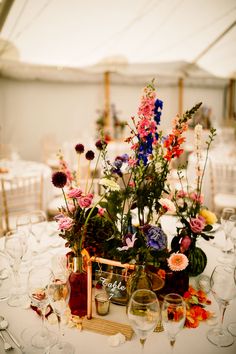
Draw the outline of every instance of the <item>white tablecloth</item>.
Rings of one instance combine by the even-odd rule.
[[[66,328],[65,335],[65,339],[71,342],[75,348],[75,354],[89,354],[93,353],[100,354],[136,354],[140,352],[140,344],[135,334],[132,339],[117,347],[110,347],[107,336],[85,331],[79,332],[79,330]],[[209,342],[206,337],[206,333],[212,327],[203,321],[197,329],[183,329],[178,335],[174,351],[175,354],[213,354],[217,353],[222,354],[234,354],[236,351],[236,341],[231,347],[223,348],[218,348]],[[0,303],[0,314],[6,317],[10,324],[10,329],[16,336],[19,340],[21,338],[20,334],[24,328],[34,325],[40,326],[41,321],[37,314],[33,311],[29,309],[17,308],[9,307],[5,300]],[[159,333],[152,333],[146,341],[144,352],[150,354],[167,354],[171,353],[169,342],[164,332]],[[55,254],[65,254],[66,251],[63,246],[63,241],[54,234],[49,235],[44,235],[43,245],[45,250],[41,257],[50,263],[51,257]],[[204,248],[208,258],[208,264],[204,272],[205,274],[209,275],[216,264],[216,258],[220,253],[220,249],[204,241],[200,241],[201,247]],[[111,304],[109,315],[104,318],[109,319],[128,323],[125,307]],[[170,217],[166,217],[161,220],[164,228],[168,235],[170,240],[175,232],[175,220]],[[231,303],[226,311],[225,318],[225,326],[236,319],[236,299]],[[212,298],[212,305],[208,306],[208,309],[215,310],[218,314],[218,308],[215,300]],[[222,233],[220,230],[216,235],[216,244],[222,244]],[[57,331],[57,325],[48,326],[53,330]],[[0,341],[0,353],[3,353],[2,344]],[[14,349],[13,353],[20,353],[19,349]],[[0,246],[4,242],[0,239]],[[191,280],[195,282],[196,278]]]

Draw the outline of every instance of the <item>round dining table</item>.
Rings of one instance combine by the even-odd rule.
[[[198,327],[190,329],[186,328],[182,329],[178,335],[173,352],[171,352],[171,348],[167,336],[164,331],[151,333],[147,339],[144,349],[143,354],[172,354],[200,354],[236,354],[236,337],[232,346],[223,348],[219,348],[209,342],[207,338],[207,333],[217,321],[201,321]],[[137,337],[134,333],[131,340],[127,340],[123,343],[116,346],[112,346],[108,336],[83,329],[65,327],[65,333],[64,338],[74,346],[74,354],[134,354],[141,353],[141,347]],[[31,266],[43,267],[43,266],[55,264],[55,259],[61,259],[68,251],[64,245],[64,240],[58,236],[58,232],[56,228],[55,222],[51,222],[42,238],[40,246],[40,251],[35,249],[35,240],[29,235],[28,257],[22,262],[21,271],[22,279],[27,279],[27,275]],[[11,307],[7,304],[7,300],[0,301],[0,315],[7,319],[9,323],[9,328],[11,332],[23,346],[24,344],[21,334],[24,329],[36,326],[40,329],[41,320],[38,314],[29,307],[29,302],[20,307]],[[223,232],[219,225],[215,225],[214,241],[206,241],[202,239],[198,241],[199,246],[204,250],[207,256],[208,262],[203,274],[209,276],[214,268],[217,264],[217,257],[222,253],[221,248],[223,244],[224,238]],[[121,323],[128,324],[128,319],[126,313],[126,307],[111,303],[109,314],[100,318]],[[176,219],[172,216],[162,216],[162,226],[168,237],[169,243],[176,232]],[[226,326],[230,323],[236,321],[236,299],[233,299],[226,310],[224,325]],[[7,333],[3,333],[5,337],[14,347],[13,354],[23,353],[30,354],[38,353],[47,354],[43,351],[28,351],[21,350],[12,342]],[[219,312],[217,304],[211,293],[207,293],[208,297],[212,300],[211,304],[207,305],[207,309],[214,312],[218,316]],[[53,331],[57,332],[57,324],[51,324],[47,321],[47,326]],[[195,288],[198,283],[198,277],[190,278],[190,282]],[[4,252],[4,238],[0,238],[0,251]],[[100,317],[95,311],[94,296],[92,300],[93,310],[93,316]],[[0,339],[0,353],[4,353],[2,341]]]
[[[31,161],[20,159],[11,160],[5,159],[0,159],[0,179],[2,178],[7,179],[11,179],[19,177],[23,177],[38,176],[42,175],[43,179],[43,192],[42,201],[43,203],[42,208],[46,213],[49,202],[52,200],[54,193],[54,189],[51,180],[52,171],[50,167],[43,163],[35,161]]]

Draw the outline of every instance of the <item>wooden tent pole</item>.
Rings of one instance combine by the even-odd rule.
[[[229,80],[228,93],[228,119],[231,120],[233,119],[234,107],[234,95],[235,83],[235,79],[231,79]]]
[[[110,128],[110,73],[111,72],[108,71],[104,72],[104,90],[105,108],[105,127]]]
[[[183,78],[179,78],[178,83],[178,108],[179,116],[182,116],[183,112],[183,82],[184,82]]]

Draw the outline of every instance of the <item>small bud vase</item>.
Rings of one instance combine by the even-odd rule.
[[[69,301],[69,305],[71,312],[72,315],[76,315],[77,316],[82,317],[87,315],[87,273],[83,268],[83,260],[82,255],[78,255],[80,256],[73,257],[73,269],[69,277],[70,286],[71,288],[71,292]]]

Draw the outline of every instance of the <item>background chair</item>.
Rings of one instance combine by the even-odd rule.
[[[224,207],[231,207],[236,208],[236,165],[233,161],[229,162],[219,161],[214,161],[210,160],[210,171],[211,185],[212,203],[215,213],[219,215]],[[224,159],[222,156],[222,160]]]
[[[16,219],[18,215],[37,209],[42,209],[43,203],[43,178],[42,174],[37,176],[32,176],[11,178],[7,178],[2,177],[0,187],[0,197],[2,228],[5,233],[12,229],[14,229],[16,225],[15,224]]]

